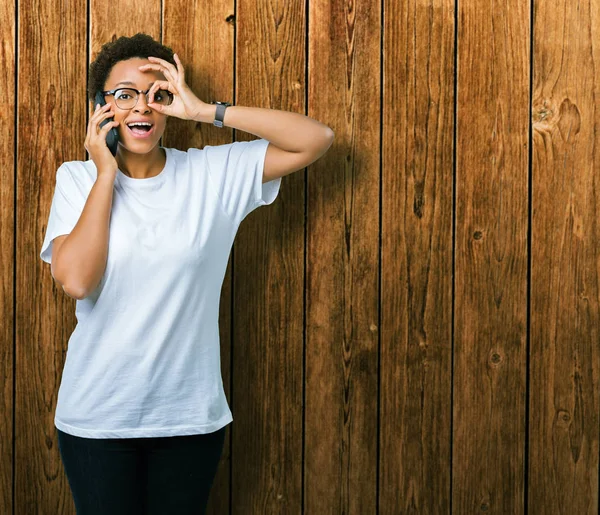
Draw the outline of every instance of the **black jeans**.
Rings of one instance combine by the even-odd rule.
[[[74,500],[77,515],[126,515],[204,514],[213,480],[217,470],[224,444],[226,426],[215,432],[185,436],[139,438],[117,438],[99,439],[85,438],[68,434],[57,429],[59,450]]]

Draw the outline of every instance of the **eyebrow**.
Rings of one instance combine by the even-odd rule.
[[[134,85],[136,84],[130,81],[121,81],[116,84],[115,87],[122,84],[125,85]],[[154,81],[149,84],[150,88],[154,83]]]

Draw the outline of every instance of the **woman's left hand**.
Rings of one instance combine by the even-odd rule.
[[[199,121],[200,114],[210,109],[211,105],[202,101],[196,96],[185,82],[184,70],[177,54],[173,54],[177,65],[177,68],[170,63],[162,59],[151,56],[147,57],[152,63],[139,66],[142,71],[150,69],[160,71],[167,80],[165,81],[155,81],[148,93],[149,107],[162,114],[177,117],[186,120],[194,120]],[[154,93],[160,89],[165,89],[173,94],[173,100],[171,104],[167,106],[154,103]]]

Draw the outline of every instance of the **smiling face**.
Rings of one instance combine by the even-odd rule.
[[[108,94],[104,101],[112,103],[114,114],[114,120],[119,122],[117,128],[119,136],[119,145],[123,145],[130,152],[145,154],[157,145],[165,129],[167,116],[156,111],[147,105],[146,95],[140,94],[135,106],[130,109],[122,109],[116,106],[114,96]],[[151,63],[148,59],[136,57],[117,62],[112,68],[104,86],[105,91],[112,90],[122,87],[127,87],[145,91],[149,89],[155,80],[167,80],[161,72],[153,70],[141,71],[138,67],[142,65]],[[150,132],[143,137],[137,137],[130,129],[127,124],[137,120],[149,121],[153,126]]]

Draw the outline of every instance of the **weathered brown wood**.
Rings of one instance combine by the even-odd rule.
[[[598,512],[598,363],[600,276],[598,100],[598,8],[592,0],[535,2],[534,31],[529,3],[500,4],[444,1],[433,6],[416,3],[233,2],[192,3],[180,0],[107,4],[92,0],[88,19],[86,3],[23,1],[0,7],[3,33],[0,73],[7,92],[0,121],[3,129],[0,216],[2,287],[0,337],[3,396],[0,405],[0,513],[76,513],[60,459],[53,419],[68,340],[75,326],[75,302],[54,283],[48,266],[39,259],[58,167],[63,161],[88,159],[84,146],[87,121],[93,110],[86,97],[86,70],[104,42],[143,31],[180,53],[189,86],[203,101],[230,100],[238,105],[268,107],[306,114],[332,127],[337,139],[326,155],[306,170],[284,178],[277,202],[250,215],[240,226],[225,278],[220,305],[221,363],[225,390],[234,415],[212,491],[208,514],[386,513],[589,514]],[[256,138],[246,133],[170,118],[162,145],[184,150]]]
[[[537,2],[534,20],[534,82],[532,104],[533,139],[531,260],[531,345],[528,512],[532,514],[561,513],[598,514],[598,458],[599,312],[600,232],[598,221],[600,210],[600,137],[599,126],[600,58],[600,13],[597,2],[557,0],[549,3]]]
[[[196,9],[196,4],[183,0],[165,0],[162,42],[176,51],[185,68],[186,82],[198,98],[206,102],[217,100],[232,102],[234,89],[234,4],[228,1],[202,3],[202,9]],[[221,371],[225,393],[234,417],[234,422],[228,426],[223,452],[211,491],[207,511],[209,515],[220,515],[229,513],[231,492],[231,438],[234,433],[232,427],[241,427],[233,408],[231,363],[232,349],[232,335],[231,328],[234,318],[232,314],[232,260],[230,255],[221,293],[219,321],[221,354]],[[207,145],[218,145],[233,142],[233,129],[226,127],[220,129],[206,123],[196,123],[170,117],[163,139],[165,146],[186,150],[191,147],[201,148]],[[244,438],[243,432],[238,438]]]
[[[75,326],[75,302],[58,287],[52,278],[49,265],[40,260],[39,255],[44,236],[54,189],[57,169],[64,161],[83,158],[86,121],[86,31],[86,2],[47,2],[32,0],[23,0],[18,3],[18,126],[17,143],[16,270],[16,316],[15,465],[15,513],[74,513],[73,501],[59,455],[54,418],[58,390],[69,336]]]
[[[234,277],[233,373],[232,514],[271,513],[300,514],[302,507],[302,435],[304,248],[304,173],[300,171],[283,179],[278,199],[271,205],[255,210],[241,223],[233,249]],[[305,113],[305,4],[295,0],[283,3],[239,1],[236,7],[236,79],[235,104],[245,106],[270,108]],[[235,140],[256,139],[244,131],[236,131]]]
[[[380,63],[381,10],[379,2],[355,3],[350,14],[347,3],[312,2],[309,13],[309,115],[331,126],[336,134],[336,143],[323,158],[309,168],[307,211],[306,357],[305,513],[376,513],[377,494],[379,293],[380,87]]]
[[[103,44],[116,39],[121,36],[131,36],[140,31],[147,33],[156,39],[160,41],[160,27],[161,5],[160,0],[155,0],[141,4],[133,2],[110,3],[100,2],[92,0],[90,4],[90,22],[87,33],[88,41],[84,43],[89,45],[90,53],[85,61],[86,56],[85,47],[82,48],[85,68],[80,71],[79,84],[85,84],[86,75],[85,70],[96,57]],[[78,140],[76,148],[80,148],[82,154],[65,156],[64,160],[79,159],[85,160],[90,158],[83,145],[87,128],[87,123],[94,110],[94,105],[86,98],[86,88],[83,88],[83,96],[81,106],[86,106],[88,110],[84,124],[79,126],[77,133],[81,135],[81,140]],[[71,492],[67,487],[66,493],[68,513],[75,513]],[[69,325],[69,333],[63,343],[65,352],[68,337],[73,328]]]
[[[0,243],[0,286],[2,293],[0,299],[0,375],[3,379],[2,395],[0,399],[0,463],[0,513],[13,513],[13,444],[14,440],[13,421],[13,401],[15,393],[13,386],[15,357],[14,346],[15,312],[13,308],[16,292],[14,286],[15,256],[15,204],[14,200],[15,186],[15,171],[17,163],[15,152],[18,107],[15,103],[16,39],[16,21],[15,2],[5,2],[0,3],[0,23],[3,28],[2,45],[3,50],[0,54],[0,80],[6,93],[2,103],[2,115],[0,119],[0,133],[4,136],[0,144]]]
[[[452,453],[452,506],[455,513],[524,514],[526,405],[528,250],[528,171],[530,6],[527,2],[511,1],[501,7],[487,2],[459,3],[458,25],[456,182],[455,305]]]
[[[400,9],[398,4],[385,4],[384,29],[382,184],[381,315],[380,451],[379,508],[382,514],[450,514],[450,465],[452,402],[452,247],[454,98],[454,2],[442,1],[436,8],[419,9],[418,2],[409,2]],[[454,513],[472,513],[457,509]]]

